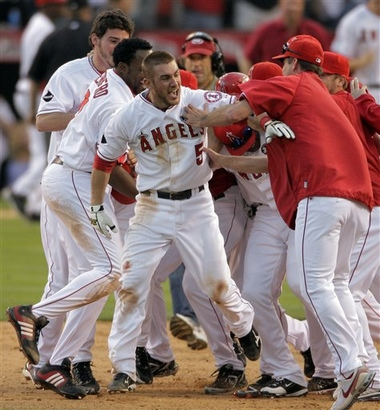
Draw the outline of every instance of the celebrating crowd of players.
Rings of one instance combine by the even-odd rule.
[[[161,283],[183,262],[183,289],[206,335],[217,366],[217,379],[205,388],[205,394],[219,394],[239,391],[237,395],[255,397],[298,397],[313,392],[334,392],[333,410],[350,408],[356,400],[380,400],[379,362],[374,342],[378,340],[378,322],[370,312],[379,311],[378,290],[380,267],[378,255],[380,232],[380,105],[359,80],[350,77],[349,60],[340,53],[324,51],[316,37],[306,34],[292,36],[272,62],[256,62],[247,73],[223,73],[223,56],[216,40],[201,31],[188,36],[183,47],[184,68],[195,75],[199,89],[184,87],[186,71],[180,70],[175,56],[155,49],[144,40],[133,37],[134,23],[119,9],[100,13],[92,27],[90,38],[93,50],[88,56],[65,64],[55,72],[44,89],[37,115],[37,129],[52,132],[48,160],[42,179],[42,238],[49,269],[48,281],[42,301],[30,306],[19,305],[7,309],[8,318],[16,331],[21,349],[28,360],[22,373],[37,386],[50,389],[66,397],[79,398],[101,391],[90,367],[96,321],[110,292],[115,294],[116,306],[108,345],[113,377],[107,388],[109,393],[127,392],[158,377],[173,375],[179,370],[165,330],[166,318]],[[303,301],[307,321],[299,322],[287,316],[278,301],[285,275],[293,292]],[[301,370],[287,345],[292,339],[301,352],[311,351],[314,365]],[[245,377],[246,358],[260,361],[260,378],[249,385]],[[380,7],[376,0],[370,0],[365,7]]]

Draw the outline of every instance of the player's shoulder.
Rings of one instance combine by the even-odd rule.
[[[55,74],[60,75],[71,75],[84,70],[89,70],[91,67],[90,59],[87,56],[85,57],[72,60],[64,64],[57,69]]]

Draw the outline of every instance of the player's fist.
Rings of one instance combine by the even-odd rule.
[[[266,143],[269,144],[274,138],[278,138],[295,139],[295,135],[291,128],[283,122],[275,120],[271,120],[266,122],[264,126],[265,130],[265,135]]]
[[[112,219],[106,213],[103,205],[94,205],[90,207],[90,219],[91,225],[99,231],[108,238],[111,238],[111,231],[117,233],[118,231],[116,226]]]

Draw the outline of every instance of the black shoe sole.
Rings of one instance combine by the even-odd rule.
[[[13,308],[6,308],[6,314],[8,318],[8,322],[13,326],[16,332],[17,337],[19,344],[19,349],[24,355],[28,361],[34,365],[37,365],[39,362],[39,355],[38,350],[30,348],[26,343],[31,342],[27,340],[23,340],[21,334],[21,327],[18,322],[13,313]]]
[[[55,387],[55,386],[40,379],[37,380],[38,384],[39,383],[43,390],[50,390],[68,399],[79,400],[85,397],[86,395],[87,394],[79,393],[72,393],[64,392]]]

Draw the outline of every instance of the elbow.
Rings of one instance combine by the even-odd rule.
[[[44,118],[40,116],[36,116],[36,127],[39,132],[45,132],[50,131],[47,128],[46,121],[44,121]]]

